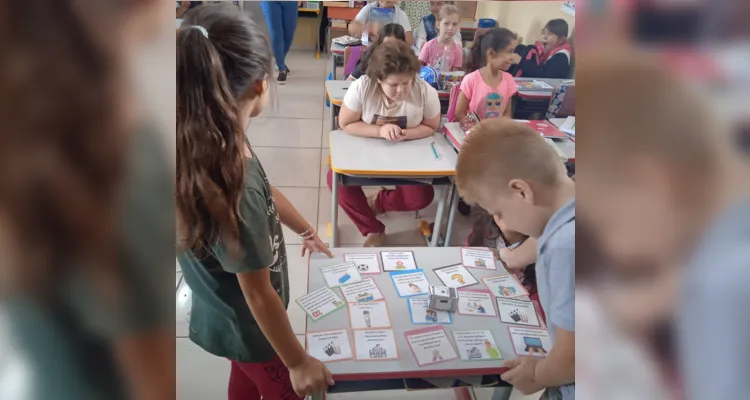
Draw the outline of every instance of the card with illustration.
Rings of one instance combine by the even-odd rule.
[[[497,276],[484,278],[483,280],[488,289],[497,297],[510,297],[527,296],[528,292],[518,280],[513,275],[503,275],[501,276]]]
[[[372,278],[366,278],[359,282],[341,286],[340,289],[347,302],[353,303],[375,301],[384,299],[384,297]]]
[[[412,324],[452,324],[452,319],[450,313],[446,311],[429,309],[429,300],[427,296],[421,296],[417,297],[410,297],[408,300],[408,307],[411,317]]]
[[[498,360],[502,359],[499,349],[490,330],[467,330],[465,331],[453,331],[453,334],[458,352],[462,360],[467,361],[475,361]]]
[[[419,366],[423,366],[452,360],[459,358],[443,327],[437,326],[403,332]]]
[[[413,270],[418,269],[415,260],[414,255],[412,251],[395,251],[385,252],[381,252],[381,257],[384,271],[392,271]]]
[[[345,262],[347,263],[338,264],[319,268],[322,274],[323,274],[327,285],[332,288],[347,284],[355,283],[362,280],[356,265],[354,262]]]
[[[502,322],[513,324],[531,326],[541,327],[540,321],[536,310],[533,303],[530,301],[521,300],[509,298],[502,298],[498,297],[497,299],[498,311]]]
[[[461,248],[462,256],[462,264],[467,267],[474,268],[496,270],[494,254],[491,250],[484,248],[485,249],[473,248]]]
[[[349,339],[348,333],[346,329],[339,330],[312,332],[307,333],[307,350],[310,355],[325,363],[326,362],[340,361],[352,359],[353,355]]]
[[[347,262],[353,262],[355,263],[360,274],[378,274],[381,272],[377,254],[374,253],[370,254],[345,254],[343,259]]]
[[[312,319],[316,321],[343,306],[344,306],[344,302],[328,287],[321,287],[321,288],[305,295],[297,299],[296,301],[300,306]]]
[[[395,340],[394,331],[390,329],[382,330],[357,330],[353,331],[355,344],[355,358],[359,361],[374,361],[393,360],[398,359],[398,353]]]
[[[465,289],[458,292],[459,297],[458,304],[458,313],[464,315],[495,317],[497,316],[492,293],[486,290],[479,290]]]
[[[477,284],[478,282],[474,276],[461,264],[438,268],[433,270],[433,271],[443,283],[446,286],[452,288],[460,288]]]
[[[552,343],[550,338],[549,333],[546,329],[522,327],[508,327],[515,353],[520,356],[527,356],[529,355],[543,358],[547,356],[552,347]]]
[[[429,283],[423,270],[414,270],[410,271],[400,271],[391,273],[391,278],[393,281],[400,298],[401,297],[406,297],[426,294],[429,293]]]
[[[385,301],[375,301],[377,302],[359,303],[348,303],[348,307],[350,323],[351,328],[355,330],[360,329],[385,328],[389,328],[391,325],[388,308]]]

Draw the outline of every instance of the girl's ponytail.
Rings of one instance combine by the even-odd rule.
[[[496,27],[490,29],[483,34],[478,36],[473,45],[469,56],[466,62],[465,69],[466,73],[470,73],[485,66],[486,62],[486,53],[491,50],[497,53],[504,49],[510,44],[517,39],[517,35],[508,29]]]
[[[222,59],[216,47],[211,41],[211,32],[204,27],[192,26],[182,26],[177,35],[177,210],[184,230],[181,234],[185,247],[199,254],[207,246],[220,239],[235,253],[239,248],[239,204],[243,188],[244,170],[244,132],[240,123],[238,106],[225,71]]]
[[[469,55],[465,63],[465,71],[467,74],[473,72],[478,69],[484,66],[484,54],[482,50],[482,44],[483,40],[486,34],[477,35],[477,36],[473,44]]]

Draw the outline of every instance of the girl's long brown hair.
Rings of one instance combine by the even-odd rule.
[[[204,5],[189,12],[177,34],[177,186],[176,201],[178,217],[181,225],[181,245],[197,254],[205,253],[206,247],[221,240],[235,254],[239,249],[239,204],[243,193],[246,139],[240,117],[241,101],[258,95],[258,83],[267,79],[271,71],[271,53],[265,36],[251,19],[231,5]]]
[[[113,10],[111,2],[89,1],[25,0],[0,3],[0,104],[0,240],[5,247],[0,253],[9,258],[0,259],[0,285],[4,289],[31,292],[50,298],[63,281],[77,270],[99,276],[111,274],[116,266],[118,197],[122,182],[127,141],[119,88],[121,65],[112,33],[125,9]]]

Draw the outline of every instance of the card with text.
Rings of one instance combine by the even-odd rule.
[[[380,274],[380,265],[377,254],[373,253],[372,254],[367,253],[367,254],[344,254],[344,260],[348,262],[353,262],[355,263],[360,274]]]
[[[329,287],[321,287],[321,288],[305,295],[296,300],[296,301],[305,312],[315,321],[331,313],[344,305],[344,303]]]
[[[347,284],[355,283],[361,281],[362,279],[355,263],[351,262],[339,264],[323,267],[321,267],[320,270],[324,277],[327,285],[330,287],[336,287]]]
[[[495,260],[493,252],[489,249],[467,248],[461,248],[462,256],[462,264],[467,267],[474,268],[495,270]]]
[[[323,362],[329,362],[353,359],[353,355],[349,339],[348,333],[346,329],[339,330],[312,332],[307,333],[307,350],[310,355]]]
[[[372,278],[366,278],[359,282],[341,286],[340,289],[347,302],[353,303],[358,302],[365,302],[382,300],[384,297]]]
[[[531,301],[520,300],[511,298],[502,298],[498,297],[497,299],[498,311],[502,322],[513,324],[539,327],[541,326],[536,309]]]
[[[350,320],[350,325],[352,329],[389,328],[391,325],[388,308],[385,301],[375,301],[377,302],[359,303],[348,303],[349,316]]]
[[[355,344],[355,356],[358,361],[378,361],[398,359],[398,353],[394,333],[392,329],[385,329],[383,330],[359,330],[353,331]]]
[[[513,275],[501,275],[503,276],[488,277],[483,279],[484,282],[488,289],[497,297],[510,297],[527,296],[528,292],[518,280]]]
[[[452,322],[451,316],[449,312],[441,310],[435,310],[429,309],[429,299],[425,296],[420,296],[418,297],[410,297],[408,300],[408,306],[412,323],[417,324],[451,324]]]
[[[467,361],[501,360],[502,357],[491,331],[489,330],[468,330],[464,331],[452,331],[458,352],[462,360]]]
[[[400,297],[406,297],[420,295],[429,293],[429,283],[423,270],[413,270],[411,271],[403,271],[391,273],[391,277],[398,293]]]
[[[546,329],[522,327],[508,327],[515,353],[520,356],[526,356],[528,355],[545,358],[553,346],[550,338],[549,333]]]
[[[460,288],[477,284],[478,282],[474,276],[461,264],[438,268],[433,270],[433,271],[443,283],[445,287]]]
[[[414,270],[417,268],[413,251],[381,251],[381,257],[384,271],[391,271]]]
[[[479,290],[466,289],[462,290],[459,290],[458,313],[464,315],[492,317],[496,317],[494,297],[491,292],[484,290]]]
[[[459,358],[456,352],[443,328],[439,326],[435,326],[411,331],[406,331],[404,334],[415,358],[419,366],[434,364],[448,361]]]

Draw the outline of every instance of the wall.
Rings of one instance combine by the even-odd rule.
[[[529,44],[538,39],[545,24],[552,19],[562,18],[568,22],[572,34],[575,22],[575,17],[561,10],[564,1],[478,1],[477,6],[476,18],[492,18],[497,20],[499,26],[512,30],[523,38],[524,43]]]

